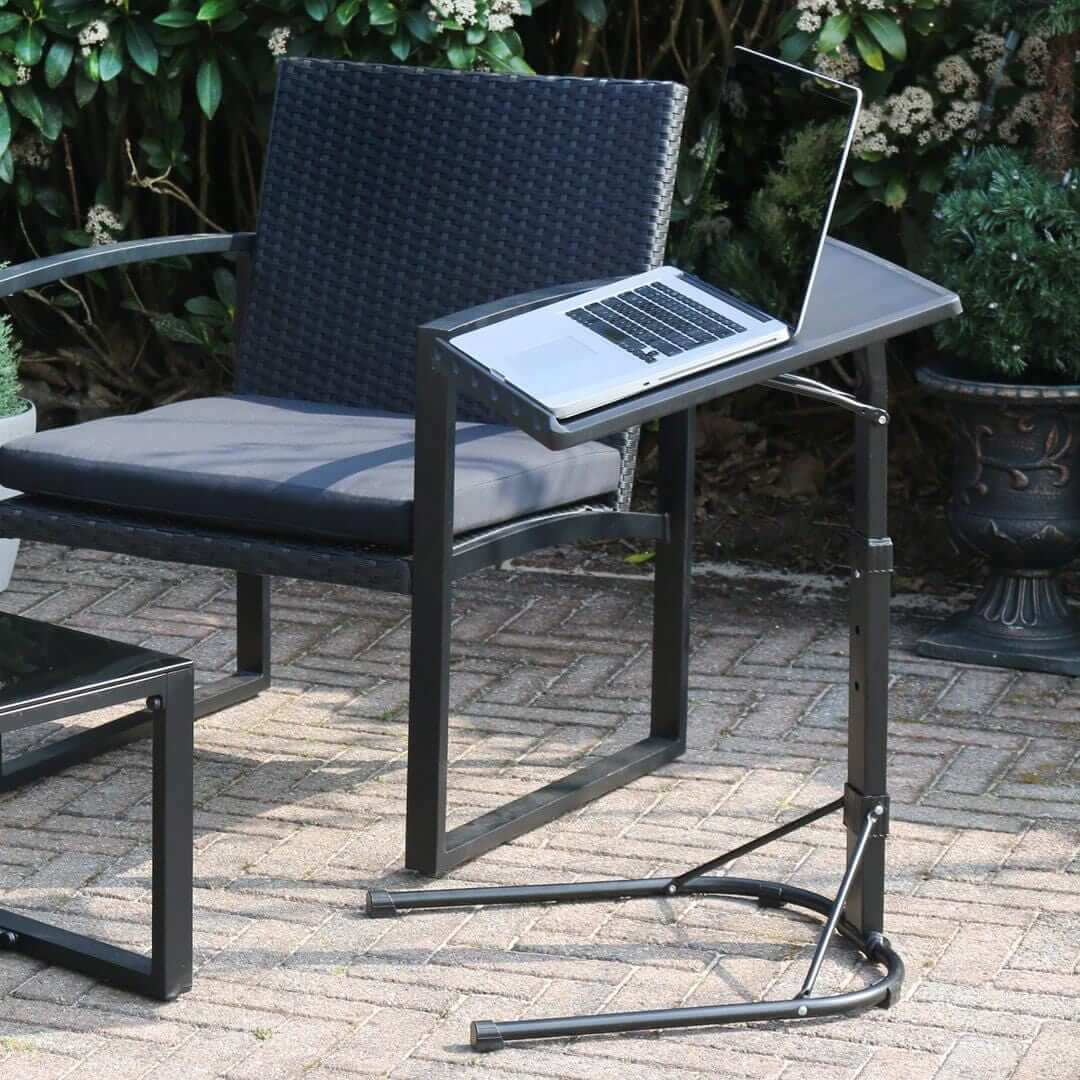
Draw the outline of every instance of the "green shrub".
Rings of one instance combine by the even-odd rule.
[[[26,406],[21,394],[18,371],[21,348],[9,316],[3,314],[0,318],[0,418],[11,416],[23,411]]]
[[[1080,382],[1080,308],[1075,295],[1080,276],[1080,184],[1075,177],[1065,184],[1029,161],[1027,156],[1010,148],[989,147],[954,162],[948,171],[952,189],[940,198],[932,228],[931,254],[926,263],[926,272],[961,295],[965,316],[939,324],[935,331],[941,347],[958,358],[967,374],[1027,381]]]

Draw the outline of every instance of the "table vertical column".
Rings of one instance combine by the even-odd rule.
[[[695,408],[664,416],[660,421],[660,436],[658,482],[658,511],[668,517],[668,538],[657,545],[655,561],[651,717],[651,736],[670,739],[684,747],[686,738],[688,683],[689,617],[694,499]]]
[[[865,851],[861,871],[850,891],[845,917],[861,934],[883,931],[885,840],[888,828],[886,768],[889,676],[889,613],[893,546],[887,533],[888,427],[885,415],[855,415],[856,468],[851,559],[851,589],[849,619],[850,672],[849,693],[848,768],[845,805],[848,857],[852,856],[869,810],[880,802],[886,808]],[[888,402],[887,368],[883,343],[857,352],[858,399],[884,411]]]

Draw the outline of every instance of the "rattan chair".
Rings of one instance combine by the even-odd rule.
[[[439,874],[655,767],[683,750],[685,726],[657,723],[649,739],[454,830],[446,830],[450,593],[453,578],[538,547],[581,539],[655,535],[657,516],[629,513],[637,433],[555,454],[470,399],[417,416],[416,364],[430,364],[437,338],[576,291],[583,283],[646,270],[660,262],[666,235],[686,91],[670,83],[502,76],[307,60],[281,62],[256,233],[137,240],[39,260],[0,271],[0,295],[117,264],[199,253],[233,253],[240,266],[234,395],[184,402],[26,437],[0,451],[0,483],[26,493],[0,506],[2,535],[232,570],[237,573],[237,674],[199,690],[197,717],[236,704],[269,685],[269,577],[286,576],[413,594],[406,863],[417,871]],[[14,787],[149,732],[149,714],[141,712],[2,764],[0,790]],[[454,492],[429,479],[448,461],[456,464]]]

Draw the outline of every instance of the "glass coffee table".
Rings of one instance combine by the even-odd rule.
[[[57,964],[152,997],[170,1000],[191,987],[192,977],[192,827],[193,669],[189,660],[9,614],[0,614],[0,735],[99,709],[145,699],[143,710],[3,761],[0,771],[0,791],[9,791],[84,759],[87,745],[115,746],[150,728],[153,736],[152,823],[152,947],[148,956],[0,908],[0,948],[22,953],[50,964]]]

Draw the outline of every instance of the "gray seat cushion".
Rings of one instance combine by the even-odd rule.
[[[200,520],[245,530],[334,538],[408,549],[412,538],[414,418],[387,412],[256,396],[234,396],[184,401],[129,416],[102,419],[12,440],[0,449],[0,484],[22,491]],[[461,533],[615,491],[621,461],[617,450],[596,442],[555,454],[514,428],[463,422],[457,428],[455,532]]]

